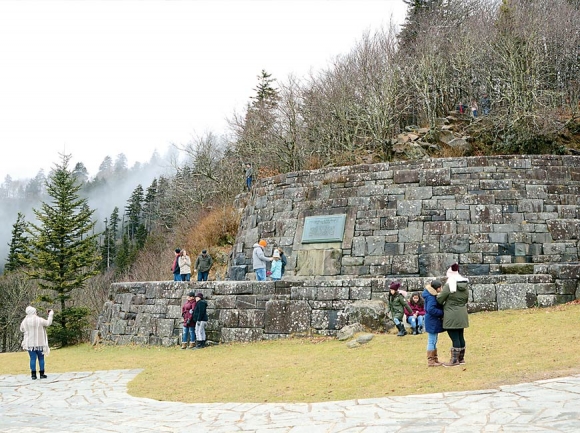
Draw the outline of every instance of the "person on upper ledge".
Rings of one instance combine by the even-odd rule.
[[[259,242],[253,245],[252,263],[254,272],[255,272],[257,281],[266,281],[266,269],[267,263],[272,261],[273,259],[265,256],[264,252],[264,248],[267,246],[267,242],[262,238]]]
[[[197,257],[194,268],[194,271],[197,271],[197,281],[208,281],[209,273],[213,265],[213,261],[212,257],[208,254],[207,250],[204,249],[198,257]]]

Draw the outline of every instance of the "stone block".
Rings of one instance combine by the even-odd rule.
[[[154,334],[159,337],[163,338],[164,337],[169,337],[173,335],[173,331],[176,326],[176,319],[156,319],[156,328],[153,329]]]
[[[499,224],[503,223],[502,213],[502,209],[501,205],[473,205],[475,206],[470,206],[471,218],[472,223],[486,223]]]
[[[423,200],[430,199],[433,195],[433,191],[431,186],[423,187],[413,187],[408,187],[405,193],[405,200]]]
[[[429,235],[448,235],[456,233],[456,223],[453,221],[438,221],[434,222],[424,222],[424,234]]]
[[[264,335],[264,330],[260,328],[222,328],[221,331],[220,342],[224,343],[239,342],[254,342],[262,340]]]
[[[313,310],[311,320],[311,327],[318,330],[337,330],[342,328],[346,324],[346,320],[341,317],[343,312],[334,310]]]
[[[393,174],[393,179],[396,184],[413,183],[419,183],[419,170],[395,170]]]
[[[537,300],[537,294],[536,296],[534,285],[527,283],[521,283],[517,284],[504,284],[496,285],[497,301],[499,310],[512,309],[523,309],[535,307]]]
[[[394,256],[392,262],[391,267],[391,271],[394,275],[405,274],[415,274],[419,272],[418,259],[417,255],[405,255],[403,256]]]
[[[579,239],[580,221],[578,220],[569,220],[556,219],[547,221],[547,226],[549,231],[551,235],[554,240],[566,240]]]
[[[380,222],[380,226],[381,230],[398,230],[406,228],[408,224],[408,216],[395,216],[393,217],[381,217]]]
[[[440,239],[440,245],[441,251],[448,253],[468,253],[470,244],[470,239],[469,235],[463,234],[443,234]]]
[[[274,333],[291,334],[297,332],[305,332],[310,329],[311,317],[311,310],[306,301],[294,301],[296,302],[272,300],[266,303],[264,333]]]
[[[265,311],[256,309],[248,309],[244,310],[239,310],[239,326],[242,328],[264,328],[264,323]]]
[[[436,169],[429,169],[423,170],[420,174],[423,184],[429,186],[445,186],[451,184],[451,177],[449,168],[440,168]]]
[[[419,275],[422,277],[438,277],[444,275],[451,264],[458,261],[458,255],[449,253],[438,253],[436,254],[423,254],[419,255],[418,263],[419,267]]]
[[[497,298],[496,299],[496,295],[495,284],[472,284],[470,288],[471,288],[473,298],[473,302],[477,303],[484,302],[495,302]]]
[[[238,327],[239,323],[239,311],[235,309],[222,309],[224,310],[219,310],[218,315],[218,322],[224,327],[232,328],[234,327]]]
[[[421,215],[422,204],[421,200],[397,200],[397,215],[402,216],[416,216]]]

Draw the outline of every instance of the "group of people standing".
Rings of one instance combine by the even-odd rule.
[[[429,367],[442,366],[450,367],[465,364],[465,353],[466,347],[463,330],[469,326],[467,307],[468,297],[468,279],[459,274],[459,265],[455,262],[447,271],[447,279],[444,286],[439,280],[434,280],[427,284],[421,295],[417,293],[413,294],[409,302],[405,298],[399,291],[401,284],[397,282],[392,282],[389,287],[388,304],[391,316],[399,332],[396,336],[403,336],[407,334],[403,321],[404,315],[407,314],[407,321],[411,326],[414,335],[422,333],[424,328],[428,335],[427,346],[427,358]],[[439,363],[437,349],[438,334],[444,331],[447,332],[452,342],[451,357],[449,363]]]
[[[267,257],[264,252],[264,249],[267,245],[267,241],[262,238],[259,242],[253,245],[252,262],[253,269],[255,273],[257,281],[266,281],[268,276],[273,281],[281,280],[284,274],[287,261],[287,259],[282,249],[278,247],[274,249],[272,257]],[[271,263],[270,269],[267,270],[267,263]]]
[[[207,302],[201,292],[196,293],[192,291],[188,293],[186,302],[182,307],[183,324],[181,349],[201,349],[206,347],[206,336],[205,329],[208,321],[207,308]]]
[[[191,277],[191,259],[188,255],[186,249],[175,248],[175,257],[171,268],[174,276],[174,281],[190,281]],[[195,261],[194,272],[197,272],[197,281],[207,281],[213,264],[213,259],[204,248]]]

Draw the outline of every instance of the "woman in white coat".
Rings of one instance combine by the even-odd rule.
[[[26,316],[20,326],[20,331],[24,333],[22,348],[28,351],[30,359],[31,380],[37,380],[36,369],[36,363],[38,358],[40,379],[48,378],[45,374],[45,362],[44,357],[50,353],[46,331],[46,328],[52,324],[53,318],[53,311],[48,309],[48,319],[44,319],[38,316],[35,308],[29,305],[26,309]]]

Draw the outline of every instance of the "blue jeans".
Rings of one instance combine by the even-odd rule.
[[[30,361],[30,370],[32,371],[36,371],[36,363],[38,357],[39,369],[40,371],[44,371],[45,367],[44,355],[42,351],[38,350],[29,350],[28,353],[29,353]]]
[[[174,281],[182,281],[181,274],[173,274],[174,278]]]
[[[417,326],[422,327],[424,327],[424,316],[421,315],[416,318],[414,316],[410,316],[407,318],[407,322],[411,325],[412,328],[416,328]]]
[[[197,321],[195,327],[195,333],[197,341],[205,341],[206,339],[205,329],[207,322],[205,321]]]
[[[205,272],[198,271],[197,281],[208,281],[209,271]]]
[[[195,341],[195,327],[191,326],[192,327],[188,327],[184,326],[182,332],[182,343],[187,343],[188,339],[188,335],[189,337],[189,342],[192,343]]]
[[[437,349],[436,345],[437,345],[438,338],[438,334],[436,333],[428,333],[427,347],[427,351],[435,350]]]
[[[266,269],[264,268],[258,268],[260,269],[255,269],[255,272],[257,281],[266,281]]]
[[[181,281],[190,281],[191,274],[187,273],[189,274],[181,274]]]
[[[248,190],[251,190],[252,179],[251,177],[247,177],[246,180],[246,186]]]

